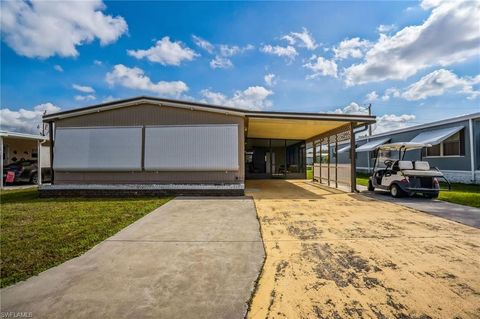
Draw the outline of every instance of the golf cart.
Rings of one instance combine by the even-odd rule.
[[[404,142],[380,145],[376,150],[376,156],[373,173],[368,182],[368,190],[373,192],[376,188],[384,190],[388,190],[393,197],[401,197],[405,195],[412,196],[417,193],[421,193],[425,198],[437,198],[440,190],[439,179],[445,180],[450,191],[450,184],[443,174],[436,168],[430,168],[428,161],[422,161],[422,149],[426,147],[431,147],[430,144]],[[407,152],[417,150],[418,151],[410,154],[420,154],[420,160],[413,161],[404,159]]]

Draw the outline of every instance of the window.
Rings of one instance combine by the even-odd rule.
[[[426,155],[429,156],[441,156],[441,150],[440,148],[441,144],[436,144],[438,145],[433,145],[432,147],[428,148],[426,148]]]
[[[465,145],[464,128],[462,130],[453,135],[445,140],[441,143],[433,146],[425,149],[424,155],[429,156],[465,156]]]

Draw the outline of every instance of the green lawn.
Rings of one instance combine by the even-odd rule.
[[[451,191],[440,191],[439,198],[441,200],[458,204],[474,207],[480,208],[480,185],[473,185],[457,183],[452,183]],[[368,186],[368,174],[357,173],[357,184],[359,185]],[[442,189],[446,189],[447,185],[442,183],[441,186]]]
[[[0,286],[4,287],[28,278],[54,266],[80,255],[97,244],[161,205],[167,202],[170,198],[150,198],[90,199],[81,198],[61,199],[39,199],[36,188],[1,192],[1,230],[0,239],[1,255]]]

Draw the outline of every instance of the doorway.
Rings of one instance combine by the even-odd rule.
[[[302,179],[306,178],[306,152],[305,141],[299,140],[271,139],[247,138],[245,150],[245,161],[246,179],[253,179],[288,178],[297,179]]]

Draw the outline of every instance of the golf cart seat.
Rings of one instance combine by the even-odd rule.
[[[415,161],[415,170],[427,171],[430,170],[430,166],[428,162],[426,161]]]
[[[402,161],[398,161],[398,166],[400,170],[411,170],[415,167],[413,167],[413,163],[410,161],[404,161],[400,160]]]

